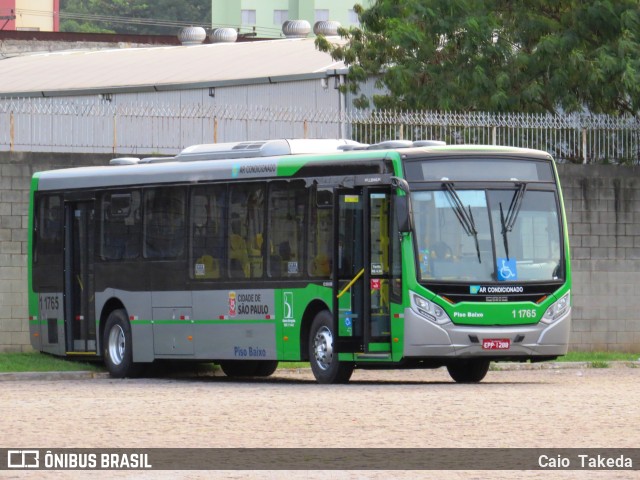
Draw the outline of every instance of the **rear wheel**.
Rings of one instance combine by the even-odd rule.
[[[141,369],[140,365],[134,363],[132,359],[132,342],[131,327],[125,311],[120,309],[111,312],[108,317],[106,322],[103,339],[104,357],[104,362],[107,369],[112,377],[119,378],[129,377],[138,375]]]
[[[339,361],[337,352],[334,349],[334,336],[332,316],[329,311],[325,310],[318,313],[314,319],[311,327],[309,341],[309,354],[312,371],[318,383],[327,384],[344,383],[348,382],[353,372],[354,364],[350,362]]]
[[[490,361],[482,359],[469,359],[467,360],[459,360],[449,364],[447,367],[448,372],[454,381],[461,383],[476,383],[481,381],[486,375],[489,369]]]

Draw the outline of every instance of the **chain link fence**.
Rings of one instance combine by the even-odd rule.
[[[200,104],[120,103],[107,95],[95,100],[44,98],[0,99],[0,151],[35,151],[128,154],[175,154],[185,147],[194,144],[277,138],[348,138],[366,143],[397,139],[426,139],[443,140],[450,144],[493,144],[533,148],[548,151],[560,162],[589,163],[609,163],[635,165],[640,164],[640,118],[631,116],[617,117],[602,115],[578,114],[538,114],[470,112],[406,112],[370,110],[308,110],[292,107],[269,107],[236,105],[204,106]]]

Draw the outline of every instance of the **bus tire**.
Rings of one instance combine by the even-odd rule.
[[[257,367],[255,372],[255,376],[260,377],[268,377],[272,375],[277,369],[278,365],[278,361],[272,360],[261,360],[257,362]]]
[[[132,359],[132,340],[131,327],[125,311],[122,309],[118,309],[111,312],[108,317],[106,322],[103,339],[104,357],[104,363],[111,376],[116,378],[120,378],[136,376],[140,370],[140,366],[135,364]]]
[[[230,360],[226,361],[220,362],[220,367],[227,377],[267,377],[273,374],[276,370],[278,366],[278,361],[266,360]]]
[[[230,360],[226,361],[220,362],[220,366],[224,374],[229,377],[250,377],[256,375],[257,366],[254,361],[246,360]]]
[[[323,310],[316,315],[311,326],[309,340],[309,358],[312,371],[318,383],[327,384],[347,383],[353,373],[354,365],[352,362],[338,361],[338,355],[334,350],[334,341],[335,335],[333,329],[333,321],[331,313],[327,310]]]
[[[489,369],[490,364],[490,360],[480,359],[467,359],[465,360],[458,360],[447,365],[447,369],[449,374],[456,383],[478,383],[485,377]]]

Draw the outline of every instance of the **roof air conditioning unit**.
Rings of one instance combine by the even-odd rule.
[[[306,38],[311,31],[311,28],[309,22],[305,20],[288,20],[283,23],[282,30],[283,34],[288,38]]]
[[[217,28],[210,34],[210,39],[212,43],[232,43],[236,42],[238,35],[237,31],[233,28]]]
[[[319,21],[314,24],[313,31],[314,35],[333,36],[338,36],[338,28],[342,25],[338,22],[329,20],[327,21]]]
[[[182,45],[193,45],[202,44],[207,37],[206,32],[203,27],[193,26],[189,26],[181,29],[178,35],[178,38]]]

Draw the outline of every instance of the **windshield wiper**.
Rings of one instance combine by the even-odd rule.
[[[479,263],[481,263],[481,258],[478,237],[478,233],[475,224],[474,218],[470,206],[468,206],[468,210],[466,210],[463,203],[454,187],[452,182],[444,182],[443,186],[449,194],[452,208],[464,230],[467,235],[474,237],[476,250]]]
[[[517,185],[517,189],[512,199],[505,218],[502,202],[500,202],[500,216],[503,240],[507,260],[509,260],[509,251],[507,234],[512,231],[513,228],[522,205],[522,201],[527,187],[527,183],[521,183]]]

